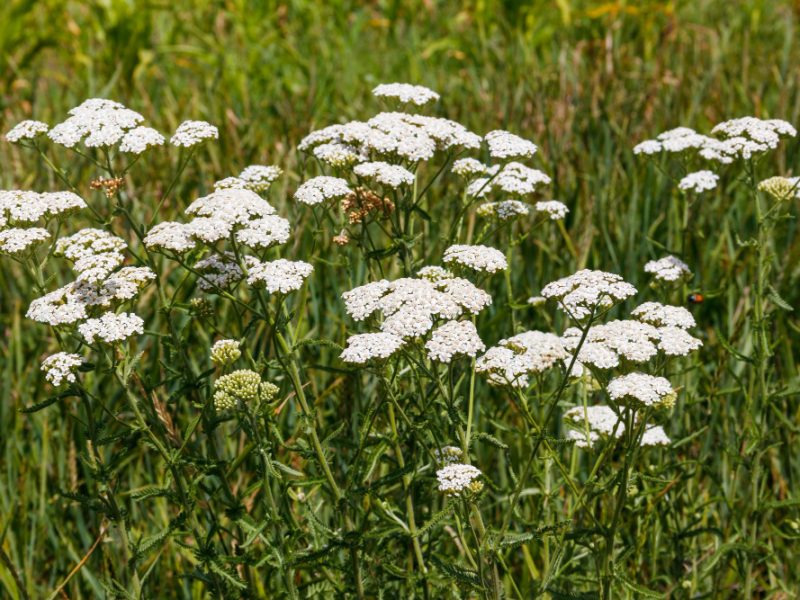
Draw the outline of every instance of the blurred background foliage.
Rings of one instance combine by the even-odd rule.
[[[150,125],[168,133],[183,119],[205,119],[220,127],[220,140],[188,169],[168,213],[173,214],[217,179],[234,174],[250,163],[278,164],[286,170],[278,211],[293,212],[285,198],[304,177],[294,146],[309,131],[333,122],[366,118],[380,109],[369,92],[379,82],[404,81],[428,86],[443,95],[438,112],[480,133],[504,127],[539,144],[539,165],[553,177],[552,194],[572,209],[565,226],[578,251],[570,257],[557,236],[521,248],[532,257],[516,271],[518,295],[538,293],[538,286],[584,265],[616,272],[644,288],[643,262],[663,255],[673,185],[631,154],[634,143],[681,124],[705,132],[722,119],[751,115],[800,122],[800,38],[797,33],[800,2],[785,0],[603,1],[575,0],[258,1],[120,1],[6,0],[0,4],[0,132],[26,117],[58,123],[68,109],[91,96],[113,98],[144,114]],[[83,556],[96,535],[76,509],[53,505],[53,497],[72,476],[75,449],[57,442],[65,411],[54,409],[29,417],[16,411],[44,394],[37,363],[47,345],[24,318],[26,302],[11,271],[2,268],[0,282],[0,442],[0,545],[7,539],[31,589],[51,590]],[[711,565],[701,563],[711,541],[736,539],[738,514],[716,496],[736,461],[737,382],[743,368],[714,340],[721,334],[749,353],[746,310],[750,263],[734,240],[753,232],[747,201],[731,202],[724,189],[706,199],[694,222],[696,243],[686,261],[697,269],[696,285],[710,300],[695,311],[708,340],[689,393],[707,402],[678,418],[677,440],[708,424],[716,432],[683,447],[698,463],[680,476],[684,492],[696,494],[698,515],[714,502],[713,536],[668,540],[704,567],[708,594],[721,584],[734,585],[747,554],[734,549]],[[31,156],[4,142],[0,146],[0,184],[5,188],[59,189]],[[793,221],[776,242],[778,291],[789,305],[799,306],[800,249]],[[790,390],[797,388],[797,313],[785,313],[776,324],[776,375]],[[777,532],[766,542],[771,558],[763,580],[780,579],[798,532],[791,533],[797,506],[787,504],[772,522]],[[335,312],[338,342],[346,321],[331,299],[324,268],[311,288],[309,330]],[[797,427],[786,429],[782,455],[774,464],[776,487],[788,494],[800,459],[793,450]],[[169,173],[168,157],[151,161],[131,179],[156,185]],[[796,139],[776,153],[780,174],[798,175]],[[778,410],[797,423],[796,393],[784,392]],[[89,598],[99,590],[89,568],[83,571],[85,579]],[[0,596],[15,587],[0,565]],[[334,359],[323,354],[310,358],[321,365]],[[713,414],[708,401],[727,408]],[[497,324],[496,339],[510,333]],[[686,566],[675,558],[677,574]]]

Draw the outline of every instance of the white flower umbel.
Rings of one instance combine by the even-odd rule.
[[[635,308],[631,313],[631,316],[645,323],[659,327],[667,326],[688,329],[696,326],[696,322],[694,317],[690,311],[683,307],[678,306],[666,305],[656,302],[646,302]]]
[[[201,197],[195,200],[186,208],[185,213],[191,216],[206,217],[227,222],[231,224],[243,225],[253,218],[263,217],[275,214],[275,210],[269,203],[254,192],[247,189],[219,189],[206,196]]]
[[[87,318],[86,306],[69,293],[70,286],[64,286],[32,301],[26,313],[27,317],[35,321],[50,325],[54,327],[73,324]]]
[[[76,381],[75,373],[82,363],[82,359],[80,355],[63,352],[59,352],[46,358],[42,363],[41,369],[45,374],[45,379],[50,382],[53,386],[57,387],[61,385],[65,382],[72,383]]]
[[[144,119],[142,115],[127,108],[118,102],[102,99],[90,99],[69,111],[69,117],[64,121],[54,126],[47,134],[52,141],[69,148],[73,147],[82,141],[87,148],[102,147],[106,148],[118,145],[127,132],[137,127]]]
[[[569,210],[565,204],[556,200],[552,200],[548,201],[540,201],[535,204],[535,208],[536,212],[546,214],[550,220],[560,220],[565,218]]]
[[[182,254],[196,247],[197,243],[192,236],[192,229],[183,223],[170,221],[166,221],[157,224],[148,232],[143,241],[146,247],[151,250],[170,250],[178,254]]]
[[[154,129],[148,127],[140,126],[127,132],[122,138],[119,146],[119,150],[124,153],[141,154],[149,148],[156,146],[160,146],[165,143],[165,139],[163,135]]]
[[[244,279],[244,274],[233,253],[227,251],[220,254],[214,254],[197,262],[194,268],[202,275],[198,280],[198,284],[201,290],[208,292],[226,289]],[[244,264],[248,269],[258,264],[259,260],[251,256],[244,256]]]
[[[306,278],[313,272],[313,266],[303,261],[292,261],[284,259],[278,259],[270,262],[260,262],[249,268],[249,272],[247,280],[250,285],[263,286],[271,293],[279,293],[286,294],[300,289]]]
[[[312,153],[319,160],[334,168],[340,168],[348,166],[366,159],[364,156],[356,147],[350,145],[337,142],[333,142],[319,145],[313,148]]]
[[[488,171],[488,167],[476,159],[472,158],[464,158],[454,161],[451,168],[451,172],[465,178],[484,174]]]
[[[671,440],[666,434],[662,426],[652,426],[647,428],[643,434],[640,442],[640,446],[666,446],[670,444]]]
[[[90,318],[77,327],[79,332],[90,345],[98,339],[103,342],[110,344],[123,341],[136,334],[143,335],[144,323],[142,319],[133,313],[122,313],[118,314],[107,312],[97,318]]]
[[[220,366],[226,366],[232,364],[241,357],[240,343],[236,340],[230,339],[222,339],[214,343],[211,348],[211,359],[214,364]]]
[[[288,240],[290,236],[290,224],[287,219],[274,215],[271,215],[249,221],[246,226],[236,232],[235,237],[238,242],[253,248],[266,249],[277,244],[285,244]]]
[[[484,217],[493,218],[502,221],[510,220],[514,218],[528,215],[530,211],[529,205],[523,202],[516,200],[504,200],[506,201],[492,202],[485,203],[478,207],[476,213]]]
[[[271,185],[283,172],[280,167],[273,165],[251,165],[242,170],[238,177],[242,181],[246,183],[246,188],[254,192],[258,193],[266,191]]]
[[[429,359],[449,364],[455,356],[462,355],[474,358],[477,353],[485,350],[485,346],[479,336],[475,326],[471,321],[449,321],[434,330],[429,341],[425,345]]]
[[[218,128],[205,121],[197,121],[187,120],[180,124],[173,135],[170,139],[171,144],[178,147],[190,148],[210,139],[217,139],[219,135]]]
[[[662,146],[658,141],[654,140],[646,140],[634,146],[633,151],[636,155],[642,154],[647,155],[659,154],[662,150]]]
[[[415,178],[414,174],[403,167],[378,161],[379,162],[368,162],[357,165],[353,168],[353,173],[360,177],[373,179],[378,182],[388,187],[397,188],[403,185],[413,185]]]
[[[453,273],[439,266],[426,266],[418,269],[417,275],[419,278],[426,279],[432,282],[437,282],[442,280],[455,278],[454,277]]]
[[[524,159],[531,158],[538,150],[537,146],[533,143],[507,131],[497,130],[487,133],[485,137],[489,150],[489,154],[492,158],[502,160]]]
[[[18,256],[26,253],[30,251],[39,244],[50,238],[50,234],[46,229],[34,227],[35,228],[13,228],[0,231],[0,252],[14,256]]]
[[[665,283],[674,283],[691,277],[692,273],[687,264],[673,256],[669,255],[660,259],[647,262],[644,268],[645,272],[653,275],[657,281]]]
[[[47,221],[52,218],[63,218],[87,206],[84,200],[72,192],[51,192],[37,193],[32,191],[10,190],[0,190],[0,227],[4,227],[10,224],[28,224],[43,220]]]
[[[717,187],[717,183],[719,179],[718,175],[708,170],[703,170],[691,173],[680,179],[678,186],[681,191],[688,192],[701,193],[705,191],[710,191]]]
[[[642,373],[631,373],[615,378],[608,384],[607,391],[610,397],[617,402],[634,406],[660,407],[664,406],[669,407],[674,403],[675,393],[669,381],[663,377],[649,375]]]
[[[345,362],[357,364],[364,364],[370,360],[379,359],[386,359],[392,355],[403,346],[404,340],[400,337],[390,333],[379,332],[353,335],[348,338],[346,347],[339,357]]]
[[[124,240],[101,229],[85,228],[70,236],[61,238],[56,243],[55,253],[63,256],[69,260],[74,262],[86,257],[107,253],[118,253],[128,247]]]
[[[538,170],[526,166],[517,162],[510,162],[499,171],[497,165],[488,170],[488,175],[494,176],[494,178],[485,177],[476,179],[467,186],[466,192],[468,196],[482,198],[495,190],[499,190],[508,195],[521,197],[536,193],[540,185],[548,185],[551,181],[550,177]]]
[[[391,98],[405,104],[412,103],[418,106],[424,105],[430,102],[439,100],[440,96],[435,92],[423,86],[404,83],[392,83],[388,84],[381,84],[374,88],[372,92],[375,97]]]
[[[570,409],[564,413],[564,419],[574,427],[567,432],[567,438],[574,440],[577,447],[586,448],[592,447],[594,443],[603,437],[620,438],[625,430],[625,425],[611,407],[602,405],[584,407],[580,406]]]
[[[575,319],[582,320],[591,315],[593,311],[608,308],[636,294],[637,290],[634,286],[624,281],[621,276],[607,272],[584,269],[569,276],[550,283],[543,288],[541,293],[545,298],[558,300],[560,307]]]
[[[719,123],[712,130],[712,134],[720,135],[728,139],[742,137],[766,146],[770,149],[777,147],[781,137],[796,137],[797,131],[790,123],[779,119],[772,119],[764,120],[753,117],[743,117]]]
[[[6,140],[11,143],[17,143],[24,140],[32,140],[46,133],[49,129],[49,125],[43,122],[34,120],[24,120],[12,128],[5,136]]]
[[[499,250],[487,246],[479,245],[452,245],[444,251],[443,262],[448,263],[454,262],[460,265],[476,271],[494,273],[498,271],[507,269],[508,265],[504,254]]]
[[[352,192],[346,180],[340,178],[328,176],[318,176],[307,181],[298,188],[294,195],[295,200],[307,205],[316,205],[325,202],[326,200],[341,199]]]
[[[472,465],[462,464],[450,464],[437,471],[438,487],[439,491],[449,495],[460,495],[466,492],[478,493],[483,487],[479,479],[482,475],[481,471]]]
[[[702,342],[698,339],[692,336],[683,329],[679,327],[668,326],[658,328],[659,339],[658,344],[658,349],[668,356],[686,356],[691,352],[697,350],[702,346]]]
[[[648,324],[633,320],[616,320],[590,327],[578,355],[578,360],[592,365],[599,369],[609,369],[617,366],[620,358],[636,363],[645,363],[658,353],[659,329]],[[567,328],[562,337],[563,346],[573,353],[577,348],[583,333],[578,328]]]
[[[476,371],[487,375],[489,383],[495,385],[507,385],[524,388],[529,384],[529,376],[545,372],[569,356],[558,337],[554,334],[540,331],[526,331],[499,342],[476,361]]]

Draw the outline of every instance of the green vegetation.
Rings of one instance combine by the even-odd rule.
[[[707,134],[720,121],[748,115],[800,124],[800,11],[788,1],[552,1],[192,2],[10,0],[0,6],[0,132],[27,118],[56,124],[87,97],[113,98],[145,116],[147,124],[168,135],[185,119],[205,120],[219,127],[219,139],[189,155],[168,147],[153,149],[129,170],[115,198],[89,187],[96,178],[120,174],[53,145],[46,151],[101,219],[83,212],[65,222],[62,235],[101,225],[122,238],[160,280],[145,288],[131,309],[146,320],[140,341],[99,353],[78,374],[85,387],[52,388],[39,369],[44,358],[62,349],[51,331],[24,316],[32,300],[75,279],[67,260],[52,258],[43,269],[0,256],[0,598],[470,597],[793,598],[800,592],[796,561],[800,531],[800,379],[798,372],[800,246],[796,220],[798,199],[776,203],[756,185],[768,176],[798,176],[798,137],[787,138],[763,159],[724,166],[692,160],[690,170],[708,167],[720,174],[719,187],[690,201],[675,185],[689,162],[633,155],[634,144],[681,125]],[[561,333],[573,323],[551,303],[541,309],[525,302],[549,283],[586,267],[619,274],[640,292],[596,319],[625,319],[636,305],[649,300],[689,307],[704,347],[685,358],[653,362],[651,373],[666,376],[678,393],[674,408],[651,413],[672,440],[665,448],[639,448],[637,421],[626,412],[629,434],[591,451],[566,441],[562,414],[571,407],[604,403],[610,374],[576,382],[554,369],[521,393],[488,384],[468,358],[449,366],[397,361],[360,370],[338,358],[349,335],[376,330],[347,316],[341,294],[370,281],[403,277],[426,265],[439,265],[449,242],[476,243],[508,250],[511,269],[475,280],[495,301],[474,320],[487,348],[526,329]],[[540,146],[532,164],[553,179],[536,199],[561,199],[571,210],[563,222],[488,229],[470,208],[459,222],[464,182],[432,162],[416,170],[420,211],[395,194],[397,229],[374,222],[344,247],[333,243],[345,215],[302,206],[292,199],[296,188],[323,169],[296,148],[302,137],[329,124],[368,119],[386,106],[369,93],[380,82],[424,84],[442,97],[422,112],[455,120],[480,135],[504,128]],[[153,221],[186,220],[183,210],[220,180],[253,163],[278,165],[285,171],[264,197],[292,224],[292,238],[272,257],[306,261],[315,267],[302,289],[280,301],[260,290],[239,289],[232,297],[202,293],[187,266],[146,251],[137,236]],[[1,141],[0,188],[54,192],[65,186],[35,151]],[[468,462],[483,471],[483,489],[476,496],[448,498],[438,492],[432,449],[450,443],[468,450]],[[643,265],[666,254],[677,254],[695,273],[683,286],[653,287]],[[242,340],[242,356],[212,365],[210,346],[223,337]],[[229,412],[237,391],[247,387],[249,404]],[[238,368],[252,371],[215,384]],[[227,394],[215,410],[214,393]]]

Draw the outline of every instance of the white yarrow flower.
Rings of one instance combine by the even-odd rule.
[[[505,160],[531,158],[538,150],[537,146],[531,142],[509,132],[500,130],[494,130],[485,135],[485,139],[489,148],[489,153],[492,158]]]
[[[448,263],[454,262],[462,266],[478,271],[493,273],[498,271],[507,269],[508,266],[505,255],[499,250],[487,246],[479,245],[452,245],[444,251],[443,262]]]
[[[661,282],[675,282],[690,278],[692,273],[687,264],[673,256],[669,255],[660,259],[649,262],[645,264],[644,271],[653,275],[655,279]]]
[[[637,290],[634,286],[626,282],[617,274],[585,269],[569,276],[547,284],[542,290],[541,295],[549,299],[555,299],[559,301],[559,306],[574,318],[580,320],[584,319],[597,309],[608,308],[636,294]]]
[[[681,179],[678,185],[679,189],[685,192],[689,191],[699,193],[712,190],[716,188],[719,177],[711,171],[705,170],[701,170],[687,175]]]
[[[216,139],[219,137],[218,128],[205,121],[197,121],[187,120],[180,124],[173,135],[170,139],[170,143],[175,146],[189,148],[199,144],[210,139]]]
[[[548,215],[550,220],[559,220],[564,219],[569,210],[565,204],[556,200],[552,200],[548,201],[540,201],[535,204],[535,211]]]
[[[141,154],[150,147],[161,146],[166,142],[164,136],[156,130],[149,127],[140,126],[126,132],[120,141],[119,150],[124,153]]]
[[[42,362],[41,369],[45,374],[45,379],[50,382],[53,386],[57,387],[61,385],[65,382],[72,383],[76,381],[75,373],[82,363],[82,359],[78,354],[74,354],[63,352],[59,352],[48,357]]]
[[[260,262],[249,268],[249,272],[247,280],[250,285],[259,286],[263,285],[271,293],[279,293],[286,294],[300,289],[306,278],[313,272],[313,266],[303,261],[292,261],[284,259],[279,259],[269,262]]]
[[[356,165],[353,169],[353,173],[360,177],[370,178],[388,187],[397,188],[403,185],[413,185],[415,178],[414,174],[403,167],[383,162],[367,162]]]
[[[392,83],[390,84],[381,84],[374,88],[372,94],[377,97],[392,98],[397,100],[402,103],[412,103],[416,105],[421,106],[433,101],[437,101],[440,97],[437,93],[423,86],[403,83]]]
[[[377,333],[358,334],[350,336],[347,341],[347,346],[339,357],[345,362],[357,364],[364,364],[369,361],[375,359],[386,359],[392,355],[403,346],[404,341],[401,337],[388,333],[381,332]]]
[[[304,204],[311,205],[316,205],[331,199],[340,199],[350,194],[352,190],[350,189],[346,180],[340,178],[328,176],[318,176],[303,183],[297,190],[294,195],[295,200]]]
[[[607,392],[612,399],[618,402],[655,407],[671,405],[674,400],[675,393],[669,381],[663,377],[654,376],[642,373],[631,373],[612,379],[607,388]]]
[[[434,330],[429,341],[425,345],[429,359],[449,364],[455,356],[460,355],[475,357],[477,353],[485,350],[485,346],[479,336],[475,326],[471,321],[449,321]]]
[[[50,238],[50,234],[46,229],[33,227],[35,228],[13,228],[0,231],[0,252],[14,256],[24,254],[39,244]]]
[[[472,465],[462,464],[450,464],[437,471],[438,487],[439,491],[449,495],[459,495],[467,491],[476,492],[482,490],[482,485],[479,480],[482,475],[481,471]]]
[[[33,120],[24,120],[12,128],[6,135],[6,140],[11,143],[16,143],[25,140],[34,139],[48,132],[50,126],[44,122]]]
[[[136,315],[131,313],[124,313],[116,314],[108,311],[98,318],[90,318],[78,326],[78,331],[90,345],[97,339],[109,344],[123,341],[136,334],[144,334],[144,321]]]

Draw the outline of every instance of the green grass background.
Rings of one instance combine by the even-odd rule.
[[[515,295],[523,299],[551,279],[585,265],[616,272],[644,290],[643,263],[664,253],[674,186],[630,153],[633,144],[679,124],[706,131],[719,120],[752,114],[800,123],[800,39],[797,32],[800,3],[777,0],[729,0],[597,2],[568,0],[494,1],[256,2],[116,2],[6,1],[0,5],[0,131],[27,117],[56,123],[70,107],[93,95],[119,100],[146,116],[151,125],[168,132],[184,119],[205,119],[220,126],[220,141],[190,166],[166,215],[173,215],[216,180],[252,163],[279,164],[288,172],[278,192],[291,192],[304,175],[294,145],[309,131],[333,122],[366,117],[380,110],[369,91],[379,82],[406,81],[430,86],[442,95],[440,112],[479,133],[505,127],[539,144],[539,165],[553,177],[552,194],[572,209],[565,225],[578,253],[571,257],[557,236],[545,237],[520,249],[531,258],[514,271]],[[797,401],[798,319],[793,311],[774,318],[775,447],[767,456],[772,476],[763,496],[768,518],[757,547],[736,547],[742,523],[753,517],[737,505],[733,472],[751,458],[738,446],[745,365],[725,349],[722,338],[749,354],[747,314],[753,257],[735,241],[753,234],[752,209],[737,192],[724,188],[702,200],[694,224],[696,237],[688,261],[697,270],[693,288],[709,297],[696,311],[706,346],[685,380],[688,401],[671,417],[673,438],[688,440],[674,451],[676,463],[658,467],[678,478],[675,511],[645,524],[665,531],[658,548],[640,549],[664,575],[649,584],[672,594],[686,569],[695,573],[695,591],[714,597],[735,597],[746,563],[758,562],[761,594],[777,598],[793,597],[799,577],[790,563],[797,547]],[[55,406],[30,416],[17,411],[46,396],[37,366],[48,348],[44,331],[24,319],[28,291],[5,262],[0,268],[0,539],[35,597],[45,597],[82,557],[97,535],[85,514],[58,496],[74,475],[76,450],[69,445],[69,410]],[[323,269],[310,291],[307,333],[340,339],[347,322],[333,298],[348,285]],[[5,143],[0,144],[0,183],[6,188],[58,189],[58,185],[30,156]],[[790,306],[798,306],[799,245],[793,220],[775,238],[775,289]],[[99,594],[95,577],[113,562],[112,546],[95,555],[64,591],[70,599]],[[775,153],[775,173],[798,175],[798,141],[792,140]],[[169,159],[160,159],[134,176],[157,190],[168,183]],[[320,374],[316,382],[320,406],[335,418],[343,409],[329,388],[334,377]],[[147,484],[148,462],[138,456],[130,487]],[[0,597],[16,597],[10,575],[0,564]],[[308,233],[286,254],[301,259]],[[531,311],[519,316],[526,326],[543,326]],[[323,351],[309,352],[309,362],[332,360]],[[183,582],[174,596],[200,594]],[[174,575],[168,549],[161,576]],[[498,338],[509,333],[506,323],[495,323]],[[278,200],[279,210],[290,213],[289,202]],[[631,572],[646,568],[631,562]]]

